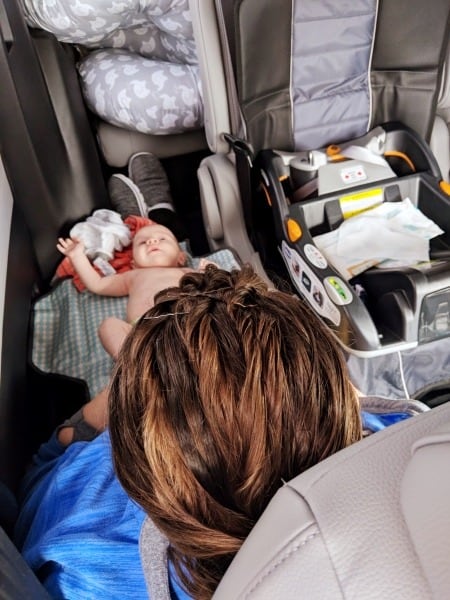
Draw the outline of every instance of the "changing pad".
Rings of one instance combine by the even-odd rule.
[[[108,384],[113,361],[101,345],[97,332],[98,326],[107,316],[125,317],[126,311],[127,297],[113,297],[99,296],[86,291],[81,293],[76,290],[69,278],[59,282],[54,289],[36,302],[34,306],[32,362],[40,371],[74,377],[86,381],[91,396],[95,395]],[[240,267],[230,250],[220,250],[205,257],[222,268],[229,270]],[[200,259],[187,255],[187,265],[196,268]]]

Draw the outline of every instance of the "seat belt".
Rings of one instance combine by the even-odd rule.
[[[230,126],[232,135],[244,139],[247,137],[245,123],[242,114],[237,89],[235,75],[235,57],[234,34],[234,24],[230,22],[230,8],[232,9],[234,5],[233,0],[215,0],[216,11],[219,35],[221,43],[221,47],[228,99],[230,119]],[[229,36],[233,36],[232,41]]]
[[[253,182],[253,166],[254,154],[252,146],[244,140],[229,134],[223,134],[224,139],[228,142],[230,146],[234,151],[236,171],[246,227],[250,238],[254,236],[252,207],[253,191],[254,187]]]

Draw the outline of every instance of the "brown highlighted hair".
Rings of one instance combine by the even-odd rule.
[[[159,294],[155,305],[138,323],[126,341],[116,365],[110,392],[110,429],[115,467],[121,483],[132,498],[138,502],[170,540],[170,557],[187,591],[195,598],[209,598],[235,554],[275,492],[282,484],[318,462],[361,437],[361,425],[357,398],[348,376],[342,353],[330,332],[300,299],[283,292],[272,290],[248,267],[229,273],[211,266],[203,273],[190,273],[183,276],[179,288],[172,288]]]

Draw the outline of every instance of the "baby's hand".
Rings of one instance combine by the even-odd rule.
[[[57,249],[64,255],[72,259],[83,254],[85,249],[84,244],[80,241],[76,239],[68,238],[58,238]]]
[[[200,259],[198,267],[199,270],[204,271],[208,265],[212,265],[218,268],[220,268],[219,265],[218,265],[214,262],[204,258],[203,258],[201,259]]]

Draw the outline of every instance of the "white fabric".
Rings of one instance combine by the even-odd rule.
[[[113,259],[114,251],[119,251],[130,244],[131,240],[131,234],[129,228],[122,220],[121,216],[114,211],[107,209],[98,209],[84,221],[73,226],[70,232],[70,236],[83,242],[86,255],[91,259],[99,257],[109,260]]]
[[[398,266],[405,266],[429,260],[429,240],[444,232],[408,200],[410,199],[406,198],[400,202],[385,202],[346,220],[335,230],[315,237],[314,242],[344,278],[349,279],[375,265],[387,267]]]

